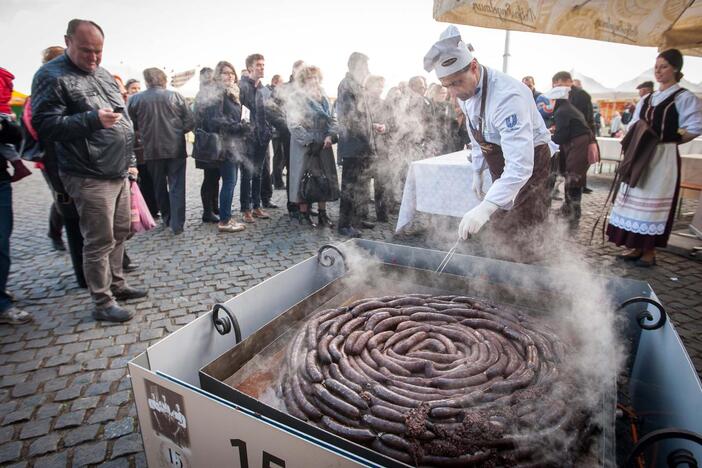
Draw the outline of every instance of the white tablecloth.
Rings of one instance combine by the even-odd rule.
[[[603,137],[597,138],[600,149],[602,159],[607,160],[621,160],[621,138]],[[681,156],[689,154],[702,154],[702,138],[697,138],[689,142],[680,146],[679,149]]]
[[[414,217],[416,211],[456,217],[461,217],[469,210],[478,205],[480,201],[472,191],[472,183],[473,171],[467,158],[470,151],[464,150],[457,152],[414,162],[409,167],[404,189],[396,230],[397,232],[410,223]],[[486,192],[490,185],[490,178],[488,174],[487,186],[483,188]]]

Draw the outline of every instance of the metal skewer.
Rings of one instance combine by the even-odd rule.
[[[446,255],[436,270],[437,273],[442,273],[454,255],[460,241],[460,239],[457,239],[452,248],[448,251]]]

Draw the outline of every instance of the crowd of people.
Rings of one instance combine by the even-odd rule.
[[[147,296],[148,292],[128,285],[123,272],[135,268],[124,248],[130,233],[130,184],[137,184],[152,215],[177,236],[184,231],[187,135],[194,133],[192,156],[203,173],[201,189],[202,222],[216,224],[220,233],[237,233],[271,216],[274,189],[286,189],[288,216],[305,229],[337,228],[341,236],[357,237],[375,225],[368,206],[373,200],[376,222],[387,222],[397,203],[410,162],[468,148],[473,169],[473,189],[481,203],[465,215],[458,230],[462,238],[478,232],[492,217],[491,228],[515,234],[544,222],[559,174],[565,177],[565,200],[559,211],[574,230],[579,223],[587,169],[596,158],[597,117],[590,96],[567,71],[554,74],[550,92],[538,93],[532,76],[519,81],[479,64],[453,27],[448,28],[424,59],[426,71],[435,71],[440,85],[416,76],[389,89],[383,98],[385,79],[370,73],[368,56],[354,51],[348,59],[348,72],[339,84],[334,102],[324,93],[322,69],[298,59],[287,82],[277,75],[265,86],[265,57],[257,52],[248,56],[239,76],[234,65],[224,60],[199,72],[200,89],[192,104],[176,91],[168,90],[166,73],[155,67],[143,71],[144,91],[139,79],[123,81],[100,66],[105,33],[95,22],[75,19],[68,23],[65,46],[45,49],[42,65],[36,73],[20,127],[3,116],[3,157],[14,166],[11,176],[4,161],[0,169],[0,207],[3,217],[0,247],[0,322],[21,323],[32,317],[13,306],[5,290],[10,263],[9,252],[12,212],[10,184],[29,174],[13,148],[34,146],[53,199],[49,235],[56,249],[65,250],[60,231],[64,225],[77,282],[91,292],[94,319],[121,322],[134,316],[117,301]],[[664,133],[666,165],[677,143],[702,132],[700,101],[677,85],[683,57],[660,54],[672,71],[659,90],[642,96],[631,123],[642,120]],[[625,234],[632,224],[622,207],[639,179],[627,178],[618,198],[609,232],[611,241],[635,249],[624,256],[646,267],[656,262],[650,251],[668,238],[649,240]],[[332,220],[327,204],[339,200],[339,220]],[[668,108],[673,101],[679,110],[658,115],[660,99]],[[239,181],[240,217],[231,208]],[[0,68],[0,78],[11,84],[11,74]],[[626,160],[639,176],[642,163]],[[493,184],[484,191],[488,170]],[[640,135],[631,145],[640,145]]]

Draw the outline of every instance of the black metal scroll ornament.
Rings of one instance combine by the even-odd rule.
[[[657,321],[649,324],[647,321],[653,320],[652,314],[646,309],[642,310],[637,316],[637,321],[640,327],[645,330],[652,330],[660,328],[666,323],[667,315],[663,306],[657,301],[648,297],[640,297],[636,297],[626,300],[618,307],[617,311],[621,310],[629,305],[636,303],[646,303],[655,306],[658,310],[660,315]]]
[[[214,305],[212,312],[212,317],[213,325],[220,335],[225,335],[234,330],[236,343],[241,342],[241,333],[237,318],[222,304],[218,303]],[[220,311],[224,311],[224,314],[220,316]]]
[[[670,439],[682,439],[694,442],[702,446],[702,436],[694,432],[676,428],[668,428],[650,432],[640,439],[627,458],[626,467],[635,467],[637,458],[646,450],[654,444],[663,440]],[[676,466],[684,461],[691,467],[697,467],[697,462],[691,452],[684,450],[674,450],[668,458],[668,466]]]
[[[325,244],[320,247],[317,254],[317,259],[319,264],[325,267],[330,267],[334,265],[336,261],[335,257],[329,254],[329,250],[335,251],[342,260],[344,265],[344,269],[348,271],[348,266],[345,254],[337,247],[333,245],[329,244]]]

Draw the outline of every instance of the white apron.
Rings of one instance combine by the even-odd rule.
[[[630,187],[625,183],[621,183],[610,218],[609,223],[618,228],[638,234],[647,235],[663,235],[673,207],[673,201],[676,188],[678,171],[677,162],[677,143],[662,143],[657,145],[654,154],[648,167],[640,179],[637,187]]]

